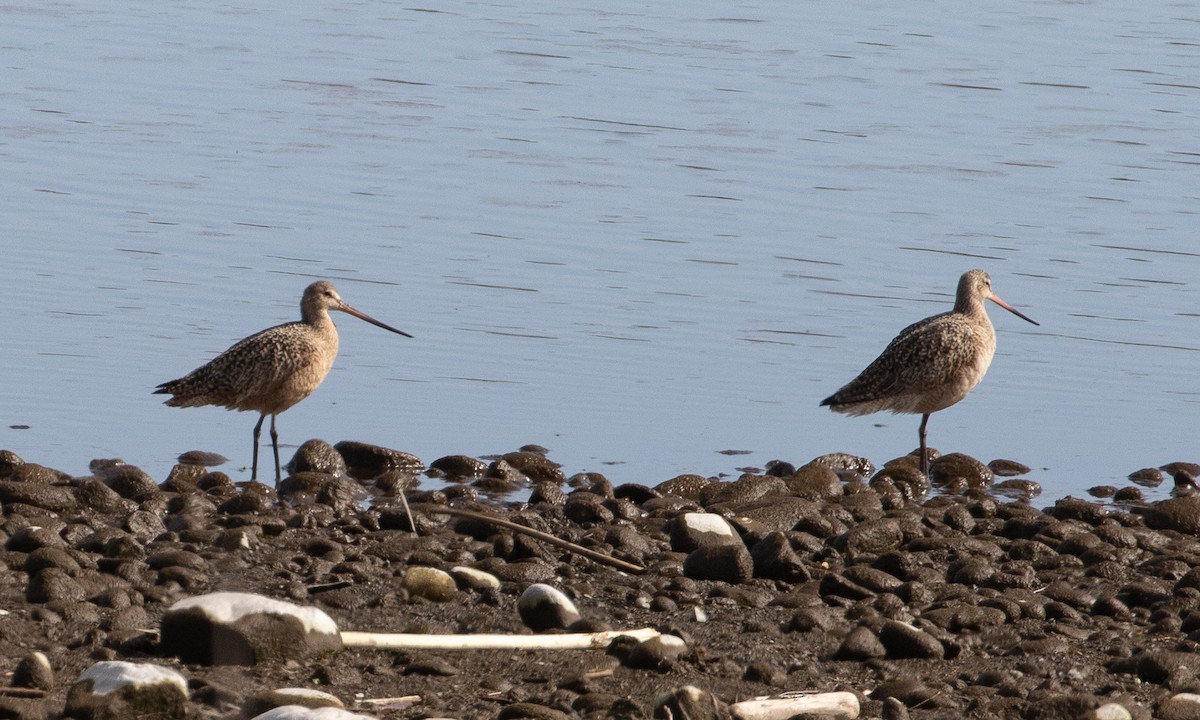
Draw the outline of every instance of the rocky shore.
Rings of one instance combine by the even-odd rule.
[[[689,476],[615,486],[597,472],[568,476],[536,447],[486,459],[452,455],[429,464],[399,451],[353,443],[308,442],[297,452],[280,487],[234,482],[200,454],[187,454],[164,480],[119,461],[96,461],[89,477],[76,477],[0,452],[0,664],[0,718],[183,717],[210,718],[300,717],[269,708],[300,704],[344,706],[342,717],[500,719],[728,717],[738,701],[796,691],[852,693],[855,712],[807,717],[1033,719],[1200,718],[1200,499],[1189,495],[1142,503],[1137,487],[1095,490],[1106,501],[1066,498],[1040,504],[1020,465],[949,455],[934,460],[927,479],[912,455],[877,470],[861,458],[831,454],[795,465],[781,462],[732,480]],[[388,649],[361,647],[224,656],[192,656],[162,622],[182,600],[219,592],[250,593],[326,613],[342,632],[523,636],[650,628],[657,640],[624,637],[594,649]],[[171,670],[178,704],[134,711],[99,690],[98,672],[123,663]],[[1166,470],[1183,486],[1198,468],[1174,464]],[[1139,486],[1163,480],[1162,470],[1140,474]]]

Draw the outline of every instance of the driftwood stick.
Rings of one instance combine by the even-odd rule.
[[[340,633],[343,645],[349,647],[364,647],[401,650],[406,649],[470,650],[487,649],[515,650],[520,649],[586,649],[607,647],[616,637],[629,636],[641,641],[659,636],[659,632],[649,628],[589,633],[575,633],[539,635],[472,634],[438,635],[396,633],[379,633],[344,631]]]
[[[749,700],[733,704],[729,708],[735,720],[786,720],[790,717],[804,713],[848,720],[859,717],[860,704],[856,695],[849,692],[829,692],[827,693],[806,693]]]
[[[542,541],[558,546],[602,564],[608,565],[633,574],[645,573],[645,568],[581,546],[540,531],[515,523],[483,513],[434,505],[419,505],[418,509],[431,514],[444,514],[469,518],[490,523],[503,528],[528,535]]]

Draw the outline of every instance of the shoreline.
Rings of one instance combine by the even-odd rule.
[[[46,654],[56,679],[35,699],[0,693],[0,708],[55,718],[66,706],[69,687],[98,659],[173,667],[188,680],[187,708],[193,717],[236,717],[274,689],[316,685],[356,712],[385,718],[640,718],[654,715],[657,696],[693,686],[710,695],[715,709],[748,698],[792,691],[853,692],[867,718],[1188,718],[1200,713],[1200,679],[1191,668],[1200,633],[1200,497],[1169,498],[1129,511],[1074,497],[1043,503],[1013,500],[964,480],[959,491],[906,497],[906,483],[918,482],[901,461],[887,477],[842,479],[858,460],[849,455],[726,481],[686,474],[654,485],[613,484],[596,472],[568,477],[541,453],[526,449],[491,461],[452,455],[432,463],[443,474],[487,472],[497,483],[529,483],[527,502],[507,502],[469,484],[410,488],[423,463],[404,453],[368,445],[309,442],[299,452],[291,475],[276,489],[181,464],[161,483],[129,465],[98,467],[94,477],[71,478],[0,452],[3,558],[0,652],[8,672],[36,651]],[[160,653],[154,631],[171,604],[216,591],[250,592],[323,610],[344,630],[432,634],[532,634],[517,606],[522,593],[537,583],[558,588],[578,607],[580,618],[560,627],[573,633],[647,627],[681,638],[686,649],[650,657],[626,650],[387,650],[363,648],[251,667],[186,665]],[[478,518],[438,513],[439,505],[495,516],[642,569],[634,573]],[[455,580],[433,593],[413,579],[436,570]],[[419,699],[385,710],[364,700],[402,696]],[[942,466],[978,467],[947,455]],[[450,573],[469,567],[471,580]]]

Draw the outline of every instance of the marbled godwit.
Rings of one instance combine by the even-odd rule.
[[[951,406],[963,399],[983,378],[993,357],[996,345],[995,331],[985,310],[984,301],[990,300],[1028,322],[1038,324],[1006,303],[993,293],[990,278],[986,272],[976,269],[964,273],[960,278],[953,310],[926,318],[905,328],[868,367],[853,380],[819,403],[837,412],[863,416],[886,409],[894,413],[920,413],[922,417],[919,429],[921,469],[927,475],[926,425],[931,414]]]
[[[277,483],[282,479],[275,416],[304,399],[318,387],[331,368],[338,350],[338,332],[328,312],[333,310],[347,313],[384,329],[408,337],[412,336],[387,325],[346,304],[331,283],[319,280],[306,288],[301,301],[301,320],[272,327],[243,339],[209,362],[181,378],[158,385],[155,394],[172,394],[166,405],[180,407],[216,405],[239,411],[254,410],[261,414],[254,428],[252,480],[256,480],[259,444],[262,424],[267,415],[271,416],[270,432],[273,448]]]

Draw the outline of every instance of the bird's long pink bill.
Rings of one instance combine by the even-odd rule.
[[[988,298],[998,305],[1024,320],[1039,327],[1041,324],[1033,320],[1011,306],[1002,300],[997,296],[993,294]]]
[[[346,304],[342,303],[337,309],[381,328],[406,337],[412,338],[413,336],[403,331],[399,330],[373,318],[370,316]]]

